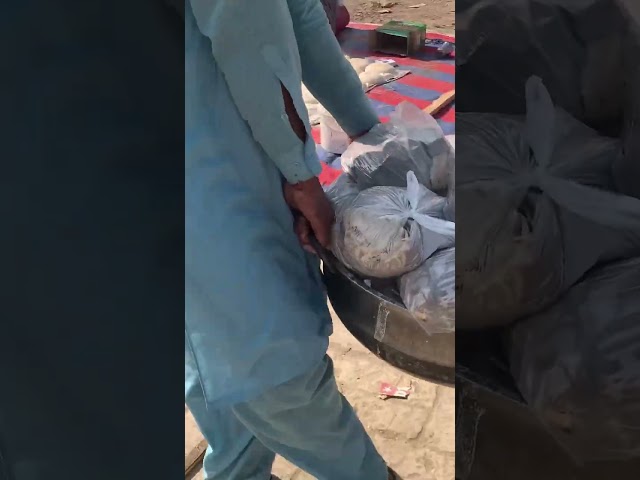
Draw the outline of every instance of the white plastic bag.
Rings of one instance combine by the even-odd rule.
[[[455,247],[436,252],[416,269],[400,277],[399,284],[400,295],[405,305],[423,328],[429,335],[436,334],[450,333],[455,331]]]
[[[452,246],[455,242],[455,224],[442,219],[445,199],[435,194],[419,184],[414,174],[410,171],[407,175],[407,187],[374,187],[360,192],[349,206],[344,209],[337,218],[333,238],[333,251],[337,258],[349,268],[366,277],[381,278],[396,277],[416,268],[434,252],[442,248]]]
[[[435,119],[414,105],[403,101],[391,115],[389,123],[376,125],[372,130],[352,143],[342,155],[342,165],[345,172],[352,176],[362,190],[376,186],[385,186],[404,187],[407,173],[413,170],[419,183],[440,195],[446,195],[449,186],[450,170],[455,160],[454,150],[446,139],[441,128]]]
[[[617,262],[595,269],[569,291],[559,302],[547,310],[514,326],[510,339],[511,368],[522,395],[542,419],[559,442],[579,461],[624,460],[640,456],[640,258]]]
[[[457,248],[457,329],[472,329],[503,325],[547,307],[598,262],[640,254],[640,201],[612,193],[611,165],[619,154],[619,141],[599,135],[561,110],[555,109],[540,79],[533,77],[527,82],[526,92],[528,109],[526,119],[492,114],[459,114],[457,118],[457,143],[463,150],[474,154],[461,156],[456,182],[456,195],[463,205],[459,227],[466,240]]]

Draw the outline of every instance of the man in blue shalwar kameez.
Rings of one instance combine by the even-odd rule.
[[[186,402],[209,444],[204,466],[206,480],[269,480],[276,453],[321,480],[388,480],[390,473],[347,401],[339,394],[326,350],[332,327],[316,258],[302,248],[310,231],[327,246],[334,214],[316,178],[320,168],[301,91],[302,81],[353,138],[367,131],[379,121],[331,31],[320,0],[186,0],[185,16],[186,220],[185,285],[186,307],[185,334]],[[301,228],[294,232],[294,217]]]

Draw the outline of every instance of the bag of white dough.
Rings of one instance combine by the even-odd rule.
[[[443,219],[444,198],[437,195],[419,184],[413,172],[408,172],[407,177],[407,187],[374,187],[361,191],[349,206],[341,210],[334,229],[332,250],[338,259],[349,268],[359,274],[369,278],[390,278],[399,276],[416,268],[437,250],[454,245],[455,241],[455,225]]]
[[[601,136],[554,105],[540,78],[532,77],[526,84],[527,118],[492,114],[457,114],[457,143],[466,153],[457,159],[461,165],[456,178],[455,195],[461,202],[459,229],[465,240],[457,249],[457,330],[503,326],[548,307],[598,263],[640,255],[640,201],[614,193],[611,165],[621,152],[619,140]]]
[[[412,315],[429,335],[455,332],[455,247],[436,252],[416,269],[400,277],[399,284],[400,295],[405,305]]]
[[[596,267],[579,283],[572,287],[560,301],[547,310],[524,320],[513,327],[510,338],[510,361],[512,373],[525,400],[539,416],[558,442],[579,462],[628,460],[640,456],[640,275],[640,258],[633,258]]]
[[[389,123],[376,125],[373,129],[353,142],[342,155],[342,169],[351,176],[362,190],[377,186],[405,187],[407,172],[413,171],[419,183],[440,195],[446,195],[449,186],[450,170],[455,160],[454,151],[436,120],[430,115],[414,105],[403,101],[391,115]]]

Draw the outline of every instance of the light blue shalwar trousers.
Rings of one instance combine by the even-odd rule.
[[[280,83],[289,90],[301,118],[309,128],[300,88],[302,74],[311,91],[331,110],[349,134],[364,131],[377,122],[356,77],[331,34],[319,0],[193,0],[186,5],[185,98],[186,139],[185,166],[186,249],[185,256],[185,399],[209,445],[204,464],[206,480],[268,480],[277,453],[321,480],[387,480],[386,466],[348,403],[337,390],[331,362],[326,355],[331,326],[317,261],[303,251],[294,233],[292,215],[283,198],[281,183],[303,181],[318,173],[319,165],[311,137],[304,145],[293,133],[283,107]]]

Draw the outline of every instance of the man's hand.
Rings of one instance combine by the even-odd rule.
[[[310,233],[314,234],[320,245],[330,249],[332,228],[335,220],[334,210],[317,178],[292,185],[285,182],[284,189],[284,196],[287,203],[297,216],[295,225],[295,229],[304,248],[309,251],[313,250],[309,238]]]
[[[310,238],[311,234],[311,227],[307,219],[297,212],[294,212],[294,230],[304,250],[310,253],[318,255]]]
[[[310,234],[313,233],[320,244],[325,248],[329,248],[331,243],[331,232],[334,221],[334,211],[330,202],[327,198],[317,178],[291,185],[285,182],[284,195],[286,201],[296,216],[294,228],[305,250],[315,252],[309,240]],[[282,84],[281,89],[286,112],[292,129],[302,142],[306,141],[307,135],[305,126],[296,111],[290,94]]]

